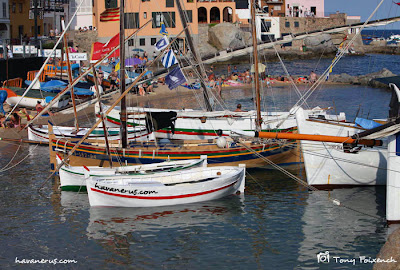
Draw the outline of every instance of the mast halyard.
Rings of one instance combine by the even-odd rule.
[[[193,56],[196,63],[197,63],[196,67],[198,74],[201,74],[201,70],[199,64],[201,60],[201,59],[197,53],[197,51],[195,48],[185,17],[180,0],[175,0],[178,9],[182,24],[188,44]],[[203,80],[200,81],[203,91],[203,95],[205,104],[207,111],[212,111],[212,109],[209,98],[206,86]]]
[[[120,92],[121,94],[125,92],[125,86],[126,88],[125,79],[125,45],[124,10],[125,0],[120,0]],[[127,124],[126,101],[126,97],[124,96],[121,100],[120,107],[121,105],[121,111],[120,115],[121,123],[121,128],[120,130],[121,134],[121,138],[122,148],[127,148]]]
[[[257,112],[256,123],[256,131],[261,131],[262,118],[261,117],[261,108],[260,87],[259,75],[258,62],[257,39],[257,36],[255,20],[256,15],[255,4],[255,0],[251,0],[251,20],[252,34],[253,48],[254,70],[255,92],[256,95],[255,100]]]

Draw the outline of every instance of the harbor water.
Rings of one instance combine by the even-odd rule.
[[[58,191],[58,178],[53,178],[45,184],[41,192],[36,191],[49,175],[48,147],[23,144],[0,142],[0,169],[2,177],[0,184],[0,269],[22,266],[32,269],[125,269],[351,269],[372,269],[373,264],[359,257],[375,258],[387,238],[390,229],[385,224],[386,187],[363,187],[322,191],[311,191],[279,172],[260,168],[248,170],[245,194],[241,196],[231,196],[220,200],[176,206],[149,208],[91,208],[86,194]],[[308,106],[333,107],[330,113],[346,112],[348,121],[358,116],[369,118],[385,118],[388,114],[388,106],[391,93],[385,89],[346,85],[326,85],[317,90],[308,101]],[[299,98],[291,87],[274,86],[263,90],[264,106],[273,111],[287,111]],[[245,109],[253,109],[252,89],[237,89],[223,93],[224,104],[232,110],[240,102]],[[342,72],[358,75],[376,71],[369,69],[371,58],[358,57],[356,61],[366,61],[356,69],[344,64]],[[177,97],[169,102],[157,101],[144,105],[157,106],[173,104],[177,107],[188,106],[195,107],[196,97],[187,98]],[[386,61],[399,61],[399,56],[383,56],[374,56],[381,67],[400,69]],[[309,73],[309,66],[319,65],[317,59],[298,66],[296,74]],[[291,172],[305,180],[305,174],[302,165],[291,168]],[[25,260],[52,260],[53,263],[21,263]],[[337,262],[333,257],[348,258],[348,262]],[[326,250],[330,255],[330,262],[318,263],[326,258]],[[298,85],[300,91],[304,93],[309,85]],[[332,199],[338,199],[343,205],[339,206],[332,203]],[[297,65],[296,61],[287,64],[288,68]],[[55,265],[55,260],[62,263]]]

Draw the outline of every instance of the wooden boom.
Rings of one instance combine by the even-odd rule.
[[[351,137],[330,136],[324,135],[297,134],[291,133],[264,132],[255,132],[254,137],[280,139],[299,140],[320,141],[324,142],[343,143],[347,143],[351,144],[355,143],[364,145],[369,146],[382,146],[383,144],[382,140],[360,139],[355,139]]]

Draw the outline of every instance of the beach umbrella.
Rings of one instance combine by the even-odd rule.
[[[137,52],[144,52],[144,50],[139,48],[135,48],[131,50],[134,52],[136,51]]]
[[[125,61],[125,66],[128,67],[132,67],[136,65],[140,65],[142,62],[142,60],[138,58],[127,58]]]
[[[263,73],[265,72],[266,66],[263,64],[262,63],[258,63],[258,69],[259,73]],[[254,73],[254,63],[251,67],[251,72]]]

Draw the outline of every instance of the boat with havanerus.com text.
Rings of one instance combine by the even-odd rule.
[[[243,193],[245,186],[245,167],[218,166],[210,168],[205,167],[183,170],[175,172],[136,176],[116,176],[94,177],[89,178],[86,182],[90,206],[137,207],[152,207],[192,203],[217,199],[233,194],[237,192]]]

